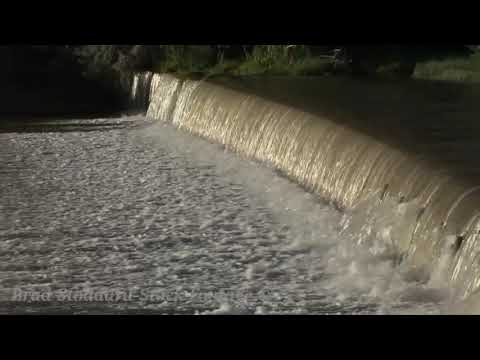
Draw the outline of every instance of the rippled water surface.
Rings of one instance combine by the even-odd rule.
[[[181,132],[168,125],[156,124],[140,116],[115,119],[68,121],[19,130],[10,129],[0,133],[0,309],[3,313],[149,313],[171,314],[237,313],[248,314],[289,313],[438,313],[445,299],[443,291],[412,280],[385,255],[389,251],[376,243],[365,248],[353,245],[351,229],[344,230],[350,215],[342,214],[264,165],[254,163],[224,151],[221,147]]]

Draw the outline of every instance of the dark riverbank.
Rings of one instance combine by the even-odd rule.
[[[0,46],[0,94],[2,101],[0,108],[0,121],[18,121],[26,119],[61,117],[90,118],[115,114],[130,107],[128,97],[133,74],[144,71],[167,72],[182,78],[200,78],[209,79],[226,76],[239,78],[240,83],[243,77],[256,76],[267,78],[273,76],[301,76],[305,77],[351,75],[348,64],[359,56],[375,65],[376,69],[370,76],[396,78],[399,70],[419,49],[399,46],[358,48],[354,51],[347,47],[342,56],[334,54],[343,47],[294,45],[200,45],[156,45],[152,46],[140,45],[30,46]],[[417,66],[415,76],[425,78],[457,79],[463,81],[473,81],[478,77],[478,54],[470,56],[468,52],[450,53],[444,48],[444,57],[434,56],[433,48],[427,46],[424,50],[430,56],[416,56]],[[423,65],[418,62],[433,58],[441,62],[429,62]],[[359,55],[351,59],[348,54]]]
[[[11,120],[16,120],[51,117],[59,117],[67,115],[71,117],[87,116],[91,114],[107,114],[118,111],[120,105],[113,95],[100,88],[95,84],[72,75],[61,78],[57,75],[53,76],[47,73],[43,74],[31,74],[32,79],[19,78],[17,82],[13,79],[3,83],[0,89],[0,95],[2,102],[0,109],[0,121]]]
[[[33,120],[38,118],[75,117],[90,117],[117,112],[127,104],[122,104],[121,96],[113,84],[94,77],[86,76],[86,67],[78,62],[66,46],[28,46],[0,46],[0,96],[1,100],[0,111],[0,122],[11,121]]]

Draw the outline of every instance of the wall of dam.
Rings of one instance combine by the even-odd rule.
[[[357,80],[337,77],[299,78],[252,77],[237,79],[221,78],[202,80],[183,80],[171,75],[146,73],[135,76],[132,89],[132,100],[146,111],[148,117],[171,123],[178,128],[220,144],[242,156],[269,164],[300,185],[345,210],[358,212],[367,225],[372,216],[379,218],[385,215],[385,204],[390,204],[395,217],[387,228],[367,230],[381,235],[398,250],[399,259],[428,272],[441,271],[442,279],[454,289],[456,297],[463,299],[476,292],[480,285],[480,175],[477,156],[480,152],[480,125],[478,120],[480,87],[471,85],[410,81]]]

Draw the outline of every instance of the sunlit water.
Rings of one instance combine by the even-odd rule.
[[[262,314],[434,314],[444,312],[449,302],[449,293],[435,277],[426,279],[400,263],[385,239],[392,227],[373,231],[372,222],[395,222],[397,214],[383,213],[386,219],[366,217],[364,208],[360,217],[354,213],[342,214],[317,196],[307,192],[264,164],[255,163],[228,152],[221,147],[175,129],[170,125],[155,123],[139,117],[72,122],[68,125],[38,127],[37,131],[0,133],[0,313],[57,313]],[[48,299],[34,298],[39,294],[47,294]]]

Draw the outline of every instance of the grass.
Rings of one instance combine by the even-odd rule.
[[[235,71],[241,66],[241,62],[239,61],[232,60],[228,60],[221,63],[216,64],[212,67],[207,69],[206,74],[209,76],[215,76],[229,74],[235,74]]]
[[[271,45],[273,46],[258,46],[254,50],[246,59],[238,59],[234,60],[226,59],[220,63],[212,61],[212,55],[200,48],[187,51],[177,48],[172,48],[164,59],[154,64],[152,71],[159,73],[173,73],[181,77],[200,77],[236,76],[265,75],[302,76],[323,75],[331,71],[333,67],[332,60],[324,57],[315,57],[308,55],[303,47],[299,47],[295,52],[288,53],[285,46]]]
[[[334,73],[333,60],[329,58],[309,55],[301,53],[289,58],[280,46],[269,46],[258,49],[244,60],[225,60],[220,63],[214,63],[208,53],[203,53],[201,48],[191,53],[172,53],[163,61],[154,64],[152,71],[159,73],[173,73],[184,78],[200,78],[224,76],[274,75],[281,76],[319,76]],[[413,78],[433,80],[438,80],[464,82],[480,82],[480,52],[476,52],[468,58],[452,57],[441,60],[434,60],[417,62]],[[377,74],[384,76],[395,73],[395,69],[399,66],[398,59],[389,59],[393,61],[388,61],[377,69]]]
[[[438,80],[462,82],[480,82],[480,52],[476,52],[468,58],[454,58],[437,61],[429,61],[417,64],[414,75],[414,78],[434,80]]]
[[[299,60],[289,63],[283,59],[268,63],[261,62],[254,58],[249,58],[242,62],[236,61],[229,61],[216,65],[207,72],[209,76],[228,75],[238,76],[261,75],[309,76],[316,75],[324,75],[332,70],[332,62],[330,59],[309,57],[304,59]]]
[[[291,72],[295,75],[302,75],[307,76],[318,75],[322,75],[333,71],[333,60],[326,58],[314,57],[306,58],[302,61],[296,63],[292,65]]]

